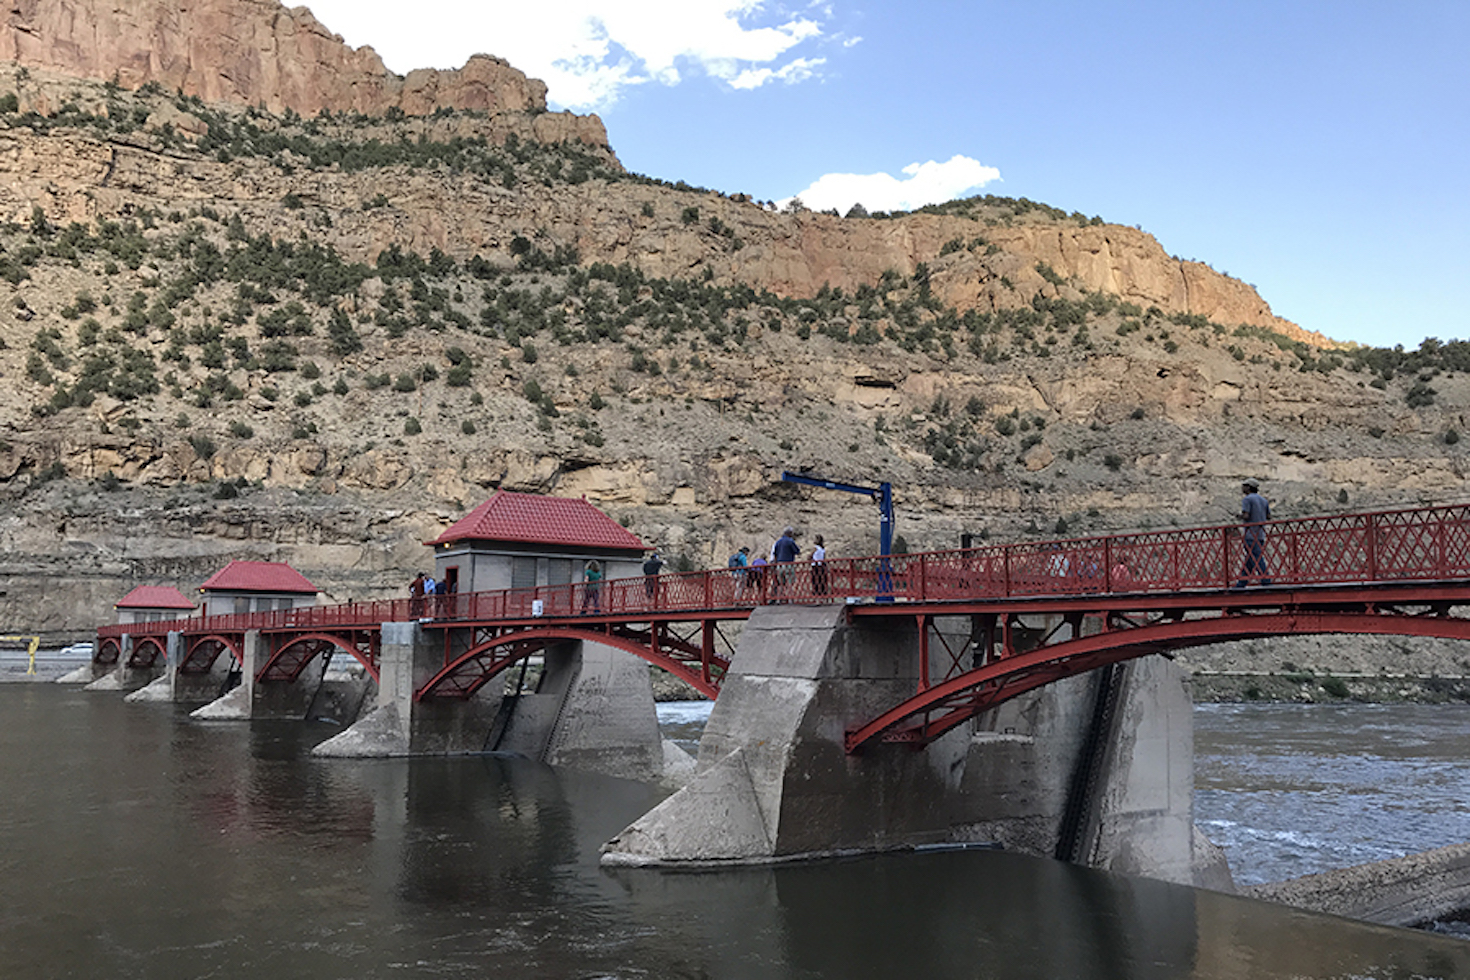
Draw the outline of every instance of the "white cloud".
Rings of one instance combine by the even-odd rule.
[[[778,81],[788,84],[794,84],[812,77],[820,66],[825,63],[826,59],[811,59],[799,58],[778,69],[746,69],[732,78],[727,79],[732,87],[738,89],[751,89],[759,87],[771,81]]]
[[[320,21],[353,45],[371,44],[392,70],[402,73],[418,67],[454,68],[479,51],[503,57],[523,72],[547,82],[550,102],[560,107],[585,110],[609,104],[628,86],[650,83],[677,85],[688,71],[701,72],[737,88],[752,88],[774,81],[793,83],[810,77],[825,59],[796,56],[778,67],[776,63],[825,39],[823,18],[831,18],[830,9],[791,14],[767,12],[761,0],[541,0],[535,3],[512,3],[501,0],[417,0],[409,17],[397,0],[313,0],[309,5]]]
[[[835,209],[844,214],[856,203],[861,203],[870,212],[914,209],[951,200],[1001,178],[998,169],[983,165],[971,158],[958,154],[945,162],[913,163],[903,168],[903,179],[886,173],[866,174],[833,173],[824,175],[796,195],[806,207],[815,210]],[[784,208],[792,199],[788,198],[777,203]]]

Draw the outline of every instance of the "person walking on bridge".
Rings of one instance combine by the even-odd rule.
[[[1242,497],[1240,517],[1243,528],[1245,556],[1243,568],[1234,588],[1239,589],[1245,588],[1252,578],[1257,578],[1261,586],[1268,586],[1272,584],[1264,557],[1265,523],[1271,520],[1269,503],[1259,491],[1259,483],[1252,478],[1242,482]]]

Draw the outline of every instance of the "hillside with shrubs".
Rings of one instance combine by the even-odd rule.
[[[588,497],[684,568],[718,566],[742,543],[762,550],[785,523],[824,535],[834,556],[876,551],[876,515],[862,502],[781,484],[782,469],[895,486],[902,548],[956,547],[963,532],[992,541],[1230,520],[1242,476],[1262,478],[1280,517],[1459,498],[1470,347],[1431,339],[1392,351],[1335,344],[1277,320],[1246,285],[1172,258],[1142,232],[1032,202],[985,196],[911,214],[818,214],[626,173],[608,146],[534,140],[533,118],[441,109],[430,116],[269,113],[171,93],[16,72],[0,81],[0,353],[0,485],[6,618],[58,633],[85,630],[135,583],[193,586],[232,557],[291,561],[335,599],[396,595],[430,556],[421,544],[498,488]],[[1161,257],[1154,272],[1107,291],[1092,243]],[[1169,274],[1210,284],[1208,313],[1173,302]]]

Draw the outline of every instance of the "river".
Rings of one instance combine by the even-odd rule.
[[[9,980],[41,978],[340,978],[437,977],[593,978],[1142,977],[1445,977],[1470,975],[1470,942],[1302,913],[1258,902],[993,851],[910,854],[713,873],[607,872],[597,866],[598,846],[661,798],[652,787],[499,757],[365,761],[314,760],[307,750],[337,729],[299,723],[199,723],[171,704],[124,704],[118,696],[43,684],[0,684],[0,975]],[[1329,784],[1336,775],[1304,760],[1298,780],[1276,759],[1293,729],[1292,710],[1214,708],[1201,711],[1201,810],[1237,829],[1227,848],[1271,838],[1246,813],[1210,801],[1252,795],[1246,781],[1261,772],[1313,829],[1309,842],[1272,859],[1284,866],[1332,843],[1306,783]],[[1376,775],[1353,768],[1344,735],[1391,723],[1369,708],[1370,724],[1343,713],[1328,751],[1358,788],[1392,779],[1392,760],[1379,753]],[[1421,839],[1383,824],[1355,825],[1344,802],[1341,821],[1395,853]],[[1446,758],[1456,718],[1446,713],[1420,725],[1430,753]],[[1409,823],[1439,822],[1423,799]],[[1229,728],[1253,733],[1232,756]],[[1445,782],[1438,800],[1449,803],[1457,783]],[[669,717],[669,732],[699,721]]]

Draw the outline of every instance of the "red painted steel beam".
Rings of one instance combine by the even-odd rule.
[[[161,658],[166,656],[165,649],[162,643],[155,637],[144,637],[135,643],[128,659],[127,666],[131,668],[142,669],[151,668]]]
[[[1174,620],[1076,638],[1001,659],[936,684],[846,734],[847,752],[854,753],[876,739],[883,739],[911,718],[941,709],[948,712],[943,719],[915,724],[894,735],[893,740],[922,744],[953,728],[956,724],[1038,687],[1106,665],[1151,654],[1226,641],[1273,635],[1337,634],[1408,635],[1470,640],[1470,620],[1441,616],[1408,616],[1384,613],[1362,613],[1312,609],[1294,609],[1259,615],[1232,615],[1190,620]],[[948,707],[963,699],[959,707]]]
[[[428,681],[414,696],[415,701],[437,696],[441,686],[450,685],[454,696],[469,696],[485,682],[534,649],[541,649],[550,641],[578,641],[604,644],[621,649],[672,673],[710,699],[718,696],[718,684],[704,680],[701,670],[651,647],[647,636],[641,639],[605,632],[558,626],[550,626],[537,629],[508,632],[479,645],[457,658]],[[486,663],[482,657],[500,647],[515,644],[535,644],[517,656]],[[479,670],[471,685],[457,684],[453,680],[465,669],[473,672]],[[712,661],[722,672],[728,668],[728,661],[714,657]]]
[[[228,652],[236,663],[243,665],[242,637],[210,634],[189,639],[188,652],[179,666],[180,673],[208,673],[221,652]],[[201,650],[207,650],[206,644],[212,644],[216,647],[205,657],[197,656]]]
[[[362,651],[354,641],[329,633],[308,633],[293,637],[276,649],[257,673],[257,680],[263,681],[276,680],[294,681],[306,664],[330,647],[340,650],[352,656],[362,664],[375,683],[380,680],[378,667],[370,651]],[[315,642],[317,647],[296,648]],[[280,667],[283,663],[290,666]]]

